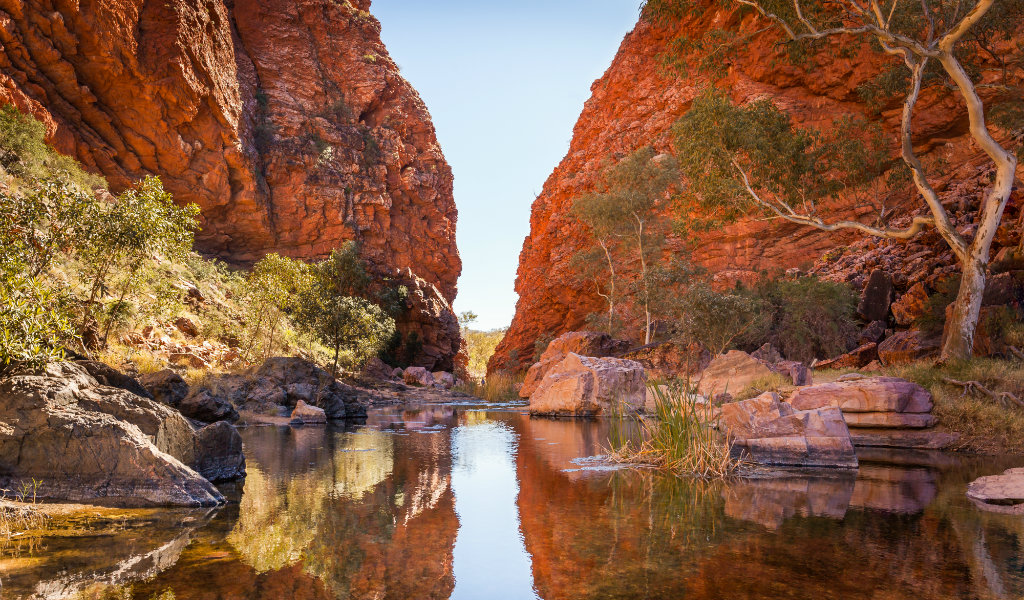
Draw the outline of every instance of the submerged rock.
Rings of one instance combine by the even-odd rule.
[[[1000,475],[987,476],[976,479],[968,487],[967,496],[979,507],[989,511],[1024,515],[1024,468],[1014,468],[1006,471]]]
[[[317,407],[311,406],[300,400],[297,404],[291,415],[291,424],[296,425],[319,424],[327,424],[327,417],[325,411]]]
[[[721,408],[720,425],[729,435],[734,453],[746,456],[751,460],[762,465],[839,468],[856,468],[858,463],[848,428],[838,407],[799,411],[789,404],[781,401],[776,393],[768,392],[753,399],[725,404]]]
[[[530,413],[537,414],[567,416],[593,416],[609,414],[616,405],[624,412],[638,412],[644,409],[646,397],[646,377],[643,366],[637,362],[623,359],[586,357],[571,352],[548,372],[530,398]]]
[[[43,498],[66,501],[115,503],[126,505],[159,505],[208,506],[222,503],[225,499],[210,482],[188,466],[196,457],[195,435],[187,421],[177,412],[161,404],[120,389],[101,385],[80,366],[72,363],[54,363],[41,374],[13,376],[0,381],[0,486],[11,489],[34,479],[42,482],[37,493]]]

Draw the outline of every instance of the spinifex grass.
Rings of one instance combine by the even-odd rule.
[[[671,472],[703,478],[715,478],[727,476],[737,469],[740,462],[730,456],[729,439],[712,426],[716,419],[712,406],[686,385],[650,386],[654,401],[654,414],[648,418],[636,417],[640,431],[639,436],[625,437],[611,434],[611,458],[617,461],[651,465]]]

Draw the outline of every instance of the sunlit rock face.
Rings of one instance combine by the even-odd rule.
[[[753,12],[735,13],[707,0],[674,26],[655,26],[642,19],[624,39],[608,71],[591,86],[592,93],[577,121],[568,153],[552,173],[531,208],[530,231],[521,251],[516,284],[519,299],[512,325],[489,364],[489,370],[527,368],[537,339],[583,328],[587,315],[605,308],[592,286],[578,278],[569,264],[574,254],[588,243],[586,232],[569,212],[574,198],[592,189],[607,158],[617,159],[647,144],[664,153],[672,150],[669,130],[707,83],[693,71],[688,75],[677,74],[663,62],[672,41],[680,31],[696,41],[712,29],[739,30],[741,36],[767,26],[753,17]],[[856,88],[880,72],[871,61],[853,55],[835,60],[808,59],[807,64],[821,63],[819,68],[794,67],[784,55],[785,49],[769,32],[744,41],[738,54],[729,57],[723,85],[736,103],[769,97],[803,126],[829,128],[837,118],[850,114],[877,118],[863,102]],[[760,272],[809,266],[826,251],[858,239],[854,233],[827,234],[776,220],[752,218],[699,235],[692,259],[710,270],[720,285],[755,279]],[[965,178],[982,183],[987,177],[979,151],[966,136],[966,117],[958,98],[925,92],[915,111],[915,142],[930,161],[940,159],[946,163],[935,175],[939,192],[974,203],[978,200],[977,187],[952,185]],[[844,217],[864,217],[865,207],[855,198],[841,198],[833,207]],[[898,103],[882,112],[881,118],[892,139],[894,157],[900,112]],[[887,206],[902,206],[911,201],[909,185],[888,194]],[[668,252],[681,250],[678,240],[669,239]],[[840,54],[837,44],[823,50],[833,56]]]
[[[270,251],[307,260],[323,257],[346,240],[358,240],[375,271],[423,282],[421,287],[436,321],[449,313],[461,267],[454,237],[457,215],[452,192],[452,173],[438,145],[429,113],[416,91],[403,79],[380,39],[380,23],[368,12],[370,1],[338,2],[331,0],[214,0],[210,2],[119,0],[12,0],[0,6],[0,104],[12,103],[46,123],[53,145],[105,176],[115,192],[144,176],[156,173],[179,202],[196,202],[202,210],[198,247],[235,263],[252,263]],[[443,335],[420,335],[427,342],[452,335],[445,319]],[[454,357],[458,339],[442,352]]]

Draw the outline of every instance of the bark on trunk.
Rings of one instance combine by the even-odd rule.
[[[977,327],[986,283],[986,261],[973,256],[969,262],[964,264],[958,296],[954,303],[952,313],[945,326],[945,339],[941,354],[941,361],[947,361],[967,359],[972,356],[974,335]]]

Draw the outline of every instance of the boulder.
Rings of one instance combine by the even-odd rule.
[[[870,322],[861,332],[859,338],[858,344],[863,345],[871,343],[877,343],[881,342],[885,335],[887,327],[886,321],[881,320],[880,320]]]
[[[160,371],[140,376],[139,381],[151,397],[157,401],[176,408],[189,393],[189,386],[183,378],[171,369],[165,369]]]
[[[373,357],[366,362],[361,372],[364,378],[369,380],[388,381],[393,378],[393,368],[385,363],[379,357]]]
[[[403,379],[406,384],[426,387],[434,385],[434,379],[432,373],[423,367],[407,367],[403,374]]]
[[[319,424],[327,424],[327,417],[325,411],[317,407],[311,406],[300,400],[297,404],[291,415],[291,424],[296,425]]]
[[[211,423],[219,421],[228,421],[233,422],[238,420],[239,415],[229,400],[207,388],[202,388],[193,391],[178,404],[177,408],[186,417],[206,423]]]
[[[734,350],[715,358],[701,374],[698,387],[701,394],[705,396],[712,396],[721,392],[737,393],[749,387],[754,381],[771,376],[774,372],[762,362],[742,351]]]
[[[1024,468],[1007,469],[1003,474],[981,477],[969,484],[967,492],[967,496],[980,508],[991,511],[1012,514],[1024,515]]]
[[[238,479],[246,475],[245,462],[241,437],[235,427],[226,421],[219,421],[199,429],[195,436],[195,457],[190,466],[205,478],[212,482],[228,481]]]
[[[391,375],[393,379],[397,379],[402,380],[404,375],[404,369],[395,367],[392,371]]]
[[[432,373],[435,385],[437,385],[444,389],[452,389],[456,384],[456,380],[453,374],[445,371],[440,371]]]
[[[629,342],[624,340],[617,340],[607,334],[585,331],[567,332],[550,342],[541,356],[539,361],[530,367],[519,392],[520,396],[525,398],[530,397],[545,377],[548,371],[563,360],[568,354],[573,353],[581,356],[598,357],[618,356],[629,350]]]
[[[1018,304],[1024,302],[1024,270],[999,273],[988,279],[982,301],[983,306],[995,306],[1011,304]]]
[[[896,429],[925,429],[933,427],[937,424],[937,418],[929,413],[872,412],[851,412],[844,414],[848,427],[856,429],[863,428]]]
[[[13,490],[31,479],[42,481],[38,491],[40,497],[53,500],[151,506],[167,505],[190,506],[212,506],[223,502],[224,498],[211,483],[175,456],[181,456],[192,461],[195,457],[195,435],[182,416],[166,406],[123,390],[101,385],[80,366],[70,363],[54,363],[38,374],[13,376],[0,381],[0,486]]]
[[[790,380],[794,386],[806,386],[812,384],[812,372],[807,366],[800,362],[794,361],[781,360],[773,364],[768,365],[769,369],[778,374]]]
[[[150,399],[154,399],[150,392],[139,380],[124,373],[102,362],[85,360],[74,361],[84,368],[89,375],[96,379],[99,384],[125,390],[142,397]]]
[[[549,371],[531,396],[529,409],[532,414],[571,416],[593,416],[610,414],[615,406],[621,407],[623,413],[640,412],[645,407],[646,393],[646,377],[643,366],[639,362],[623,359],[586,357],[571,352]]]
[[[168,359],[171,363],[197,369],[204,369],[209,368],[209,365],[205,359],[192,352],[174,352],[169,354]]]
[[[858,463],[849,432],[840,410],[831,407],[797,412],[792,405],[780,401],[778,394],[767,392],[755,398],[722,405],[719,424],[729,437],[733,453],[763,465],[784,466],[842,468],[856,468]]]
[[[200,333],[198,326],[190,319],[181,315],[173,321],[174,327],[183,334],[189,337],[197,337]]]
[[[826,407],[838,407],[845,413],[930,413],[933,407],[932,396],[926,389],[915,383],[894,377],[862,377],[822,384],[797,389],[787,400],[796,410],[808,410]]]
[[[257,380],[246,386],[245,400],[265,403],[273,401],[287,408],[293,408],[299,399],[304,399],[297,388],[288,388],[294,384],[310,385],[313,390],[313,396],[308,403],[323,409],[329,419],[333,420],[366,416],[366,409],[359,401],[360,394],[354,388],[338,381],[329,373],[310,362],[297,357],[271,357],[257,371]]]
[[[685,346],[675,342],[665,342],[648,345],[634,349],[622,354],[621,358],[640,362],[644,367],[648,377],[652,379],[669,379],[695,375],[707,367],[711,360],[711,354],[699,344],[695,343]]]
[[[941,349],[941,338],[933,336],[929,336],[919,330],[909,330],[896,333],[879,344],[877,349],[880,361],[884,366],[889,366],[907,364],[920,360],[937,356]]]
[[[866,321],[887,320],[893,297],[894,290],[892,278],[884,269],[875,269],[870,275],[862,293],[857,311]]]
[[[852,368],[856,369],[861,368],[869,364],[878,358],[878,345],[872,342],[863,345],[850,352],[835,358],[819,362],[814,365],[814,369],[821,370]]]
[[[902,326],[910,326],[919,318],[924,315],[927,309],[928,295],[926,288],[923,282],[919,282],[913,286],[896,301],[892,304],[891,309],[893,316],[895,322]]]

